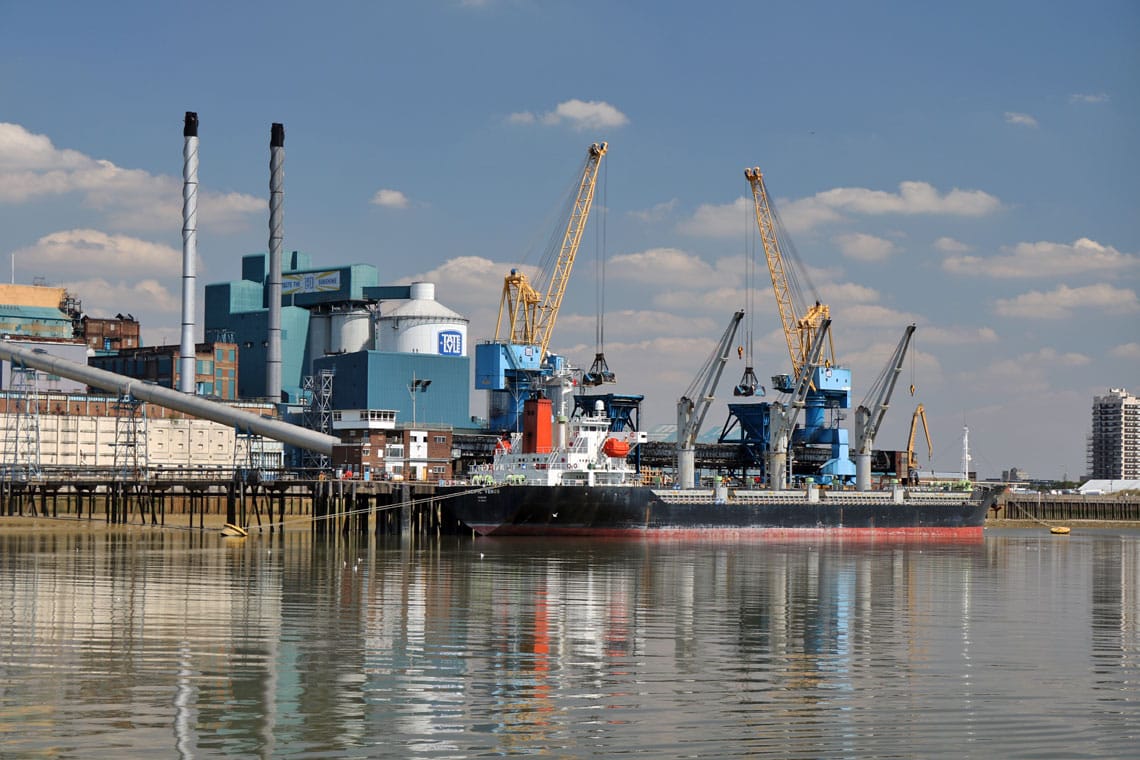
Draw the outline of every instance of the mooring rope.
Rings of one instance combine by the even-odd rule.
[[[255,526],[244,526],[245,530],[267,528],[284,527],[288,525],[307,523],[315,524],[320,521],[332,520],[364,514],[385,512],[408,507],[412,507],[422,504],[443,501],[461,496],[487,491],[500,487],[503,483],[495,483],[452,493],[412,499],[388,505],[371,505],[357,509],[336,512],[321,516],[312,515],[305,517],[266,523],[261,523]]]

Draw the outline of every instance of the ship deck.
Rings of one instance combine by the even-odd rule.
[[[760,490],[728,489],[726,503],[803,503],[808,497],[804,490]],[[887,504],[896,502],[895,493],[891,491],[841,491],[819,490],[819,503],[836,505]],[[971,491],[930,491],[911,489],[902,489],[900,504],[960,504],[971,499]],[[675,503],[711,501],[717,497],[714,489],[654,489],[654,493],[666,503]]]

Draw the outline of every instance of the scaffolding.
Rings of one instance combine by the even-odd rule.
[[[306,400],[303,415],[303,424],[308,429],[327,434],[332,436],[332,395],[335,370],[323,369],[316,376],[306,375],[303,379],[303,393]],[[309,470],[327,471],[331,465],[331,459],[328,455],[305,450],[302,459],[303,467]]]
[[[8,396],[8,412],[6,416],[2,470],[4,480],[25,482],[39,479],[42,475],[39,409],[40,400],[37,370],[12,362],[10,370],[11,381]]]
[[[153,518],[153,506],[150,481],[147,439],[147,419],[145,403],[129,394],[118,396],[114,404],[115,424],[115,437],[113,451],[114,488],[119,497],[118,502],[123,506],[119,513],[121,521],[126,521],[125,506],[128,502],[128,494],[134,496],[142,518],[149,509]]]

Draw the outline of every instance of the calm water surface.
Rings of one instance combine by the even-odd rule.
[[[450,758],[527,754],[559,758],[611,757],[1106,758],[1140,756],[1140,532],[1076,531],[1066,539],[1040,531],[988,531],[984,539],[964,544],[461,540],[332,544],[294,533],[227,543],[217,535],[172,531],[5,533],[0,521],[0,757],[345,757]]]

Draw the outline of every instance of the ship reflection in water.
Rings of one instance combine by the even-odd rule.
[[[988,532],[984,539],[963,543],[664,542],[530,539],[326,545],[301,532],[227,542],[213,534],[133,531],[0,535],[0,756],[189,756],[456,757],[514,753],[569,757],[890,756],[894,757],[1127,756],[1140,731],[1139,533]]]

